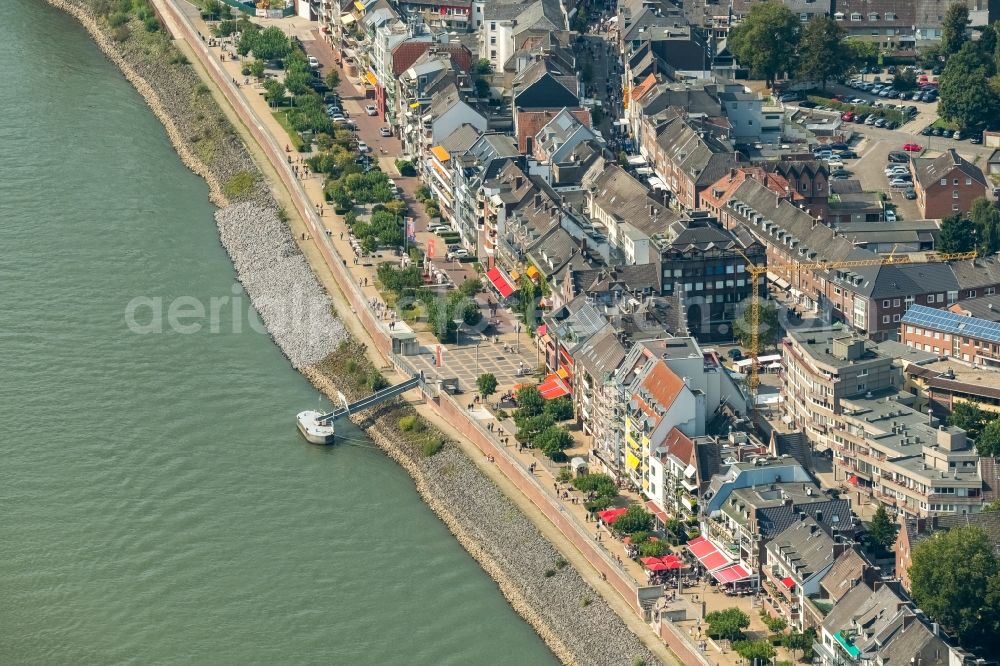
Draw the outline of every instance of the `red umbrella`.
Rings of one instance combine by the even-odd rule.
[[[645,557],[640,559],[643,564],[649,566],[649,565],[661,563],[661,559],[654,557]]]
[[[661,571],[666,570],[671,568],[670,565],[665,564],[660,562],[648,566],[649,571]]]

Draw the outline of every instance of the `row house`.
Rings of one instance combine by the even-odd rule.
[[[567,18],[559,0],[523,0],[519,2],[487,2],[483,10],[482,25],[478,30],[479,36],[479,57],[489,60],[495,72],[501,71],[509,59],[528,42],[547,36],[552,33],[563,34],[567,32]]]
[[[670,225],[681,216],[667,206],[663,197],[649,188],[618,165],[611,165],[587,183],[586,209],[592,219],[605,227],[609,243],[622,257],[626,265],[641,265],[658,263],[656,250],[651,238],[666,234]]]
[[[416,118],[412,125],[408,123],[406,127],[407,144],[413,146],[411,154],[423,160],[434,145],[440,144],[444,139],[464,126],[472,127],[481,134],[487,131],[489,124],[487,117],[475,106],[466,101],[455,84],[451,83],[436,93],[429,105],[422,109],[418,123]]]
[[[437,0],[398,0],[398,6],[405,16],[411,20],[418,20],[432,27],[443,29],[448,31],[469,32],[473,30],[473,2],[469,0],[448,0],[444,2]]]
[[[443,56],[424,53],[400,75],[398,82],[400,106],[399,116],[403,122],[394,130],[399,134],[405,154],[419,156],[424,152],[426,144],[426,132],[430,127],[432,116],[428,116],[428,110],[433,101],[452,87],[462,86],[461,74],[455,71],[450,65],[449,58]]]
[[[975,514],[933,516],[928,518],[911,517],[900,520],[900,527],[894,547],[896,577],[904,589],[909,593],[911,586],[909,572],[912,562],[912,549],[921,541],[937,533],[943,533],[955,528],[973,526],[983,530],[993,545],[994,552],[1000,556],[1000,512],[984,512]]]
[[[486,212],[487,199],[484,189],[484,183],[496,177],[502,166],[519,155],[512,138],[507,135],[489,132],[480,136],[474,144],[464,152],[451,154],[452,180],[454,187],[455,204],[453,211],[453,224],[461,236],[463,245],[480,257],[490,256],[496,236],[495,227],[488,235],[486,227]],[[485,251],[488,245],[490,252]]]
[[[776,609],[795,630],[802,631],[816,624],[806,613],[806,599],[818,597],[822,592],[821,583],[833,566],[835,559],[851,547],[848,543],[835,540],[815,519],[803,513],[802,517],[770,541],[765,547],[765,562],[761,569],[763,586]]]
[[[747,269],[747,259],[756,266],[766,262],[764,246],[749,234],[733,232],[724,228],[705,211],[692,211],[669,225],[665,232],[654,235],[650,240],[664,295],[683,297],[688,329],[702,341],[724,341],[733,339],[733,322],[737,319],[743,305],[753,294],[754,283]],[[766,291],[765,285],[758,285],[757,290]]]
[[[862,666],[866,664],[911,664],[925,666],[952,666],[956,664],[975,663],[969,654],[949,644],[938,627],[922,614],[908,598],[896,591],[891,583],[879,579],[872,581],[871,587],[865,580],[858,580],[837,602],[822,620],[813,646],[814,662],[826,666]]]
[[[453,154],[463,153],[473,146],[481,135],[480,131],[472,125],[463,125],[435,145],[431,147],[423,166],[423,180],[438,200],[442,220],[454,228],[459,229],[456,212],[455,173],[451,163]]]
[[[472,65],[472,53],[460,43],[425,40],[421,36],[398,43],[392,51],[391,64],[391,76],[393,81],[386,94],[386,119],[398,136],[405,137],[404,126],[412,124],[423,115],[421,110],[429,105],[435,94],[447,84],[454,83],[463,91],[471,86],[469,75]]]
[[[913,348],[945,357],[950,357],[972,364],[995,370],[1000,368],[1000,324],[948,311],[913,303],[903,316],[900,330],[901,342]]]
[[[655,144],[647,148],[656,175],[664,182],[678,205],[690,209],[700,208],[702,192],[737,164],[737,155],[732,146],[703,130],[698,129],[685,120],[679,118],[666,124],[658,134]]]

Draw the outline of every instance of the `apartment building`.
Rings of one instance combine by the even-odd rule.
[[[912,348],[995,369],[1000,369],[1000,323],[985,320],[913,303],[902,317],[901,342]]]

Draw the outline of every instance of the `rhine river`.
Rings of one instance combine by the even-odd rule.
[[[0,198],[0,664],[553,664],[551,653],[417,495],[408,476],[354,431],[345,433],[356,442],[323,449],[303,443],[294,427],[294,413],[316,405],[316,393],[292,368],[266,336],[248,331],[246,309],[224,308],[216,332],[134,334],[125,326],[125,306],[135,297],[174,299],[185,295],[203,301],[232,294],[234,271],[219,243],[205,184],[182,166],[153,114],[73,19],[36,0],[12,0],[0,24]]]

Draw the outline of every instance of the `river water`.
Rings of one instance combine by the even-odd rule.
[[[144,102],[72,19],[36,0],[5,2],[0,32],[0,237],[0,664],[552,664],[552,654],[418,497],[407,475],[353,430],[349,444],[323,449],[304,444],[293,427],[294,412],[316,405],[316,393],[290,366],[267,337],[248,330],[245,308],[222,308],[216,332],[140,334],[130,332],[123,312],[133,298],[162,298],[163,308],[182,295],[202,301],[233,295],[234,271],[218,242],[205,185],[182,166]]]

